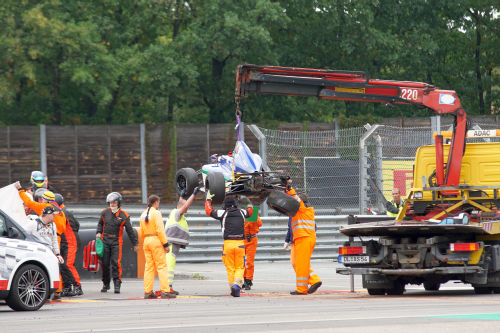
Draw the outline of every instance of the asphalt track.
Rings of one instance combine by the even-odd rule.
[[[121,294],[100,293],[101,282],[97,280],[83,280],[84,296],[65,298],[60,302],[50,302],[36,312],[13,312],[5,305],[0,305],[1,332],[135,332],[376,332],[500,332],[500,295],[475,295],[471,286],[449,282],[436,292],[428,292],[418,286],[408,286],[404,296],[369,296],[361,287],[360,278],[355,279],[355,293],[350,292],[349,277],[334,274],[339,264],[326,260],[315,260],[312,267],[323,280],[323,285],[316,294],[304,296],[293,296],[288,294],[294,287],[294,274],[289,262],[257,262],[254,280],[254,288],[236,299],[230,296],[222,263],[188,264],[177,264],[178,275],[174,286],[181,294],[175,299],[143,300],[143,284],[141,279],[124,279]]]

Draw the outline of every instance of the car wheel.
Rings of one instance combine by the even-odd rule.
[[[225,196],[225,182],[223,174],[219,172],[212,172],[207,175],[205,184],[205,188],[210,191],[210,193],[214,195],[212,198],[212,203],[217,205],[223,203]]]
[[[192,194],[195,187],[199,185],[198,176],[195,170],[191,168],[182,168],[177,171],[175,177],[176,189],[177,195],[178,193],[179,197],[184,190],[183,197],[188,197]]]
[[[17,311],[33,311],[37,310],[45,303],[49,296],[50,292],[50,282],[44,270],[35,265],[26,265],[19,268],[13,279],[8,297],[6,301],[9,307]]]
[[[282,214],[287,216],[292,217],[296,215],[298,211],[300,206],[299,202],[292,197],[280,191],[272,190],[267,199],[267,203],[269,207]]]

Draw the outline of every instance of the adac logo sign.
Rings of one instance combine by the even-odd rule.
[[[440,94],[439,97],[439,104],[453,105],[455,101],[456,98],[452,95],[450,94]]]

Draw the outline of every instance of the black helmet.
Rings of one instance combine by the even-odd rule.
[[[63,204],[64,202],[64,198],[61,194],[57,193],[55,193],[55,200],[56,202],[59,206]]]
[[[106,203],[108,203],[108,204],[113,201],[116,201],[118,204],[119,207],[121,204],[122,199],[123,199],[121,194],[118,192],[112,192],[108,194],[106,198]]]
[[[227,209],[232,207],[236,207],[236,201],[234,197],[232,196],[226,196],[224,200],[224,208]]]

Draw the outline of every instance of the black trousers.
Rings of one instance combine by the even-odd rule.
[[[102,280],[105,285],[109,285],[112,276],[114,281],[117,280],[121,280],[121,276],[122,272],[121,263],[122,242],[118,238],[103,238],[102,243],[103,241],[104,249],[102,260]]]

